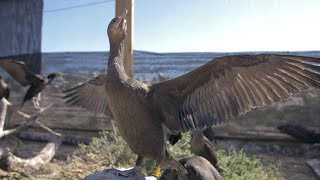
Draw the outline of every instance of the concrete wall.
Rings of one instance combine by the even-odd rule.
[[[35,72],[40,72],[41,68],[41,34],[42,22],[43,0],[1,0],[0,3],[0,58],[6,58],[8,57],[25,61],[28,66]]]

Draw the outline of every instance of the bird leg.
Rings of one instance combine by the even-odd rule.
[[[41,93],[39,93],[34,97],[32,98],[32,102],[36,110],[37,109],[41,109],[40,105],[41,97]]]
[[[138,157],[135,164],[134,168],[132,169],[135,175],[138,175],[140,172],[141,167],[140,167],[143,161],[143,157],[139,155],[138,156]]]
[[[40,106],[40,102],[41,98],[40,92],[36,97],[38,97],[34,99],[33,97],[32,100],[32,101],[35,108],[36,109],[40,111],[42,111],[52,106],[53,104],[52,103],[49,105],[45,107],[44,108]]]
[[[153,176],[157,178],[160,176],[160,170],[161,172],[160,163],[156,162],[156,164],[152,171],[152,176]]]
[[[139,155],[138,156],[138,157],[136,161],[134,169],[135,168],[138,168],[136,169],[140,170],[140,167],[143,161],[143,157]]]
[[[41,109],[39,102],[36,102],[38,101],[34,98],[32,98],[32,102],[34,106],[34,108],[38,110]]]
[[[1,138],[4,130],[4,126],[6,118],[8,102],[5,98],[1,98],[0,101],[0,138]]]

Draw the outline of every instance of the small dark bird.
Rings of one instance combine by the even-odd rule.
[[[191,152],[198,156],[201,156],[208,160],[219,172],[223,171],[221,167],[218,164],[217,156],[215,150],[214,144],[212,142],[214,139],[214,132],[212,128],[211,127],[203,130],[197,130],[191,133],[190,146]],[[176,134],[169,134],[168,136],[168,140],[171,145],[175,145],[182,137],[181,133]]]
[[[5,98],[8,100],[10,94],[9,90],[8,85],[5,81],[1,75],[0,76],[0,99],[4,97]]]
[[[272,103],[281,101],[310,88],[320,88],[320,58],[271,54],[249,55],[236,55],[219,57],[188,73],[176,78],[151,85],[147,85],[127,75],[124,68],[124,42],[127,26],[125,18],[127,10],[122,15],[113,19],[108,26],[110,49],[107,73],[99,76],[79,86],[67,91],[67,104],[83,106],[88,109],[105,113],[106,107],[110,107],[113,117],[121,135],[131,148],[138,156],[135,166],[139,166],[144,158],[149,158],[156,161],[156,166],[166,165],[186,173],[185,167],[171,156],[166,147],[166,141],[168,130],[174,133],[205,128],[233,119],[255,108],[266,106]]]
[[[193,132],[192,132],[191,136],[190,145],[191,153],[192,151],[195,155],[203,157],[209,161],[219,172],[222,172],[222,169],[219,167],[217,158],[214,145],[213,144],[204,134],[202,130],[197,130]]]
[[[209,161],[200,156],[194,156],[192,157],[184,158],[179,160],[180,163],[187,169],[188,173],[187,175],[182,174],[175,170],[171,168],[166,169],[161,176],[159,180],[173,180],[186,179],[182,177],[186,177],[189,180],[221,180],[223,179],[221,175],[219,173],[212,165]]]
[[[315,132],[311,130],[309,130],[299,125],[295,125],[285,124],[286,125],[281,125],[277,127],[280,131],[287,134],[300,141],[313,144],[316,143],[320,143],[320,134]]]
[[[39,74],[36,74],[29,70],[25,63],[21,61],[19,61],[8,59],[4,59],[6,60],[0,60],[0,66],[10,74],[10,76],[18,82],[23,86],[30,86],[25,95],[23,101],[21,105],[21,109],[22,108],[25,102],[32,99],[33,104],[36,108],[40,108],[39,106],[39,102],[38,102],[33,98],[37,95],[49,84],[51,83],[54,78],[62,75],[62,73],[56,72],[57,73],[52,73],[45,77]]]

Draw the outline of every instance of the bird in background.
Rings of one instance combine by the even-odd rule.
[[[276,128],[283,133],[287,134],[296,139],[300,141],[313,144],[318,143],[320,143],[320,133],[317,133],[312,130],[310,130],[300,125],[285,124],[277,126],[279,127]]]
[[[220,172],[224,171],[223,170],[218,164],[218,161],[214,145],[211,140],[210,140],[205,136],[203,131],[201,130],[196,130],[191,133],[190,147],[191,151],[191,152],[198,156],[204,157],[206,159]]]
[[[14,79],[22,86],[29,86],[29,87],[25,95],[21,104],[21,108],[22,108],[25,102],[31,100],[32,100],[33,104],[36,109],[40,109],[40,94],[43,89],[48,85],[51,84],[52,80],[57,77],[62,76],[62,73],[58,72],[52,73],[45,77],[39,74],[34,73],[30,70],[29,69],[24,62],[10,59],[3,59],[5,60],[0,60],[0,67],[1,67]]]
[[[10,93],[8,85],[6,81],[4,80],[2,75],[0,75],[0,99],[2,98],[6,98],[8,100]]]
[[[220,174],[208,160],[200,156],[193,156],[191,157],[183,158],[178,161],[187,169],[188,173],[187,175],[181,174],[182,173],[175,170],[176,169],[169,168],[164,171],[159,179],[160,180],[178,180],[182,179],[193,180],[223,180],[222,176]]]
[[[206,128],[203,130],[196,130],[191,132],[190,147],[191,152],[196,155],[199,156],[206,158],[220,173],[224,170],[218,165],[218,159],[216,154],[214,145],[212,141],[214,140],[215,134],[213,128],[209,127],[211,128]],[[182,137],[181,133],[177,133],[179,134],[169,134],[168,136],[168,140],[171,145],[175,145]]]
[[[265,54],[253,55],[247,54],[218,57],[202,66],[176,78],[151,85],[147,85],[128,76],[125,71],[123,63],[124,59],[124,42],[127,26],[125,18],[128,11],[125,10],[122,15],[113,19],[109,24],[107,32],[109,37],[110,49],[107,73],[99,76],[81,85],[66,91],[67,104],[81,106],[87,109],[105,113],[109,106],[120,134],[138,156],[135,166],[134,171],[138,170],[145,157],[157,161],[153,173],[157,178],[160,166],[168,166],[187,174],[186,168],[172,157],[166,147],[166,139],[168,133],[174,134],[208,127],[228,121],[246,113],[253,109],[269,105],[274,102],[279,102],[308,89],[320,87],[320,58],[272,54]]]

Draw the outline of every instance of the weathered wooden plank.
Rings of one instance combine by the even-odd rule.
[[[106,116],[102,114],[96,114],[79,107],[70,107],[63,104],[56,104],[53,106],[44,113],[42,117],[39,117],[39,121],[53,129],[57,128],[60,129],[69,129],[89,131],[94,131],[109,130],[113,127],[111,127],[111,121],[110,123],[111,118]],[[15,114],[11,116],[10,125],[14,126],[19,125],[23,120],[17,115]],[[23,111],[29,114],[35,111],[34,110],[30,102],[26,108],[23,108]]]

